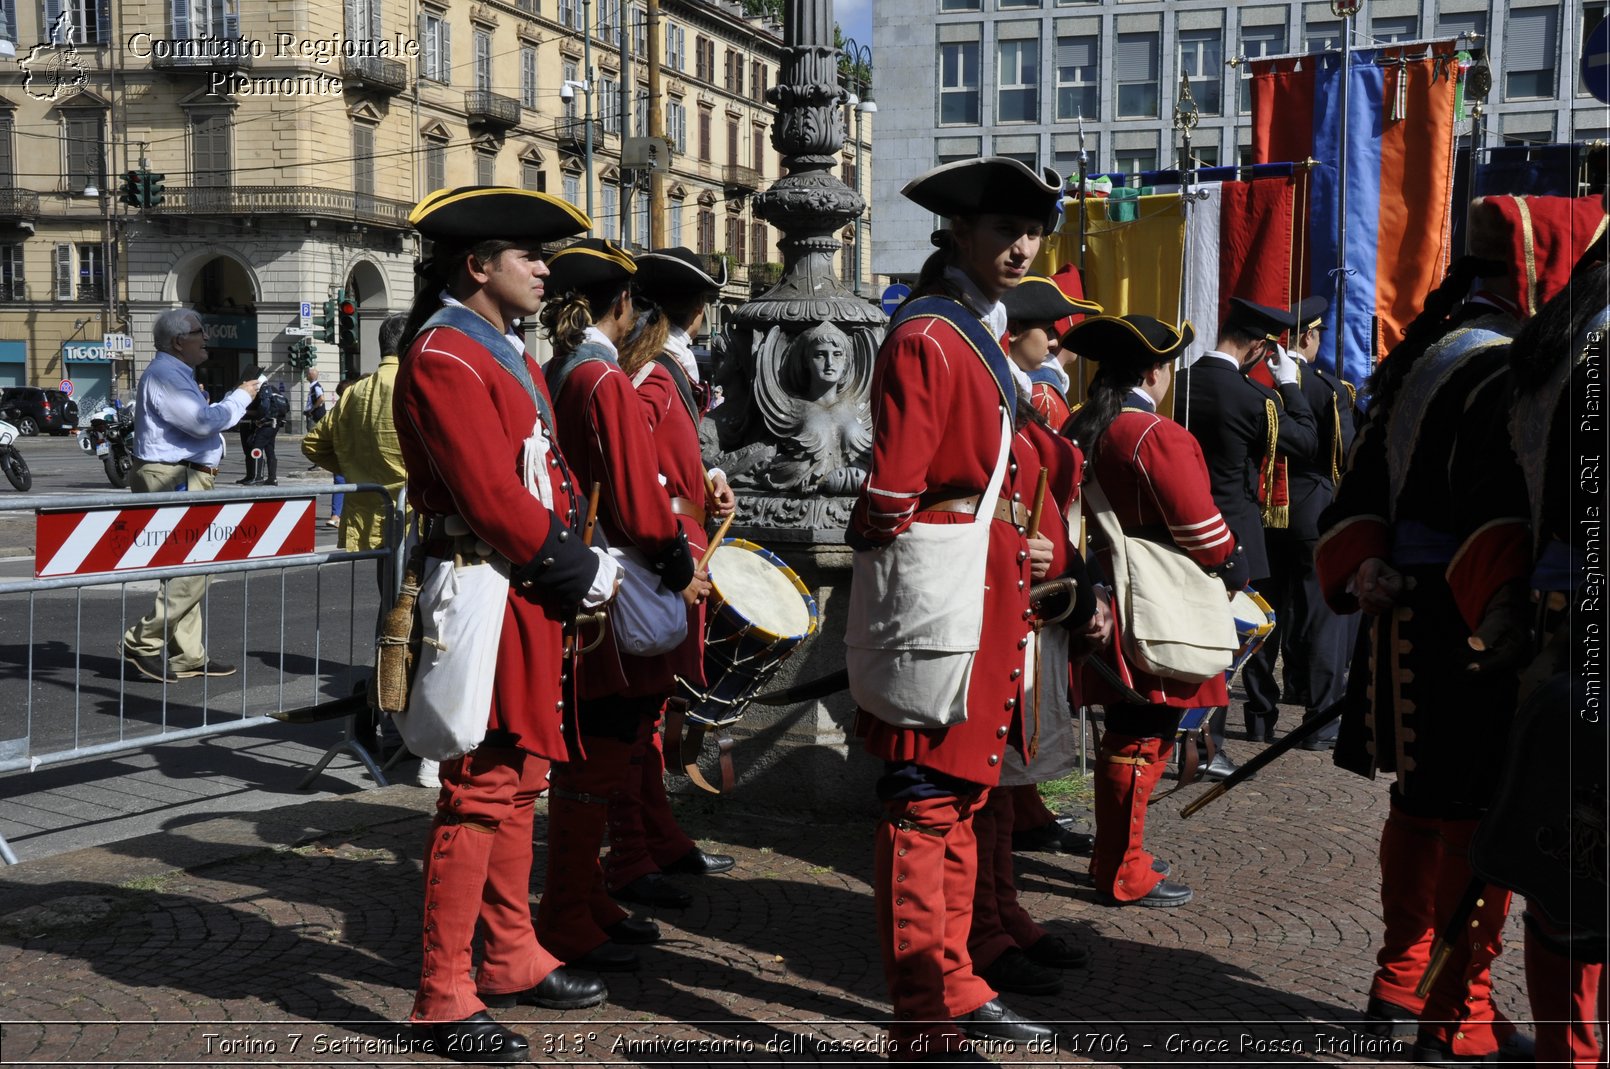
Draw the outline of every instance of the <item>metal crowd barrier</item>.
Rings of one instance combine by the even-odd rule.
[[[385,502],[386,547],[369,550],[294,553],[290,555],[0,581],[0,643],[25,642],[25,699],[6,698],[0,710],[0,775],[80,759],[129,752],[165,743],[254,729],[279,722],[304,723],[346,716],[344,732],[297,786],[304,789],[338,753],[348,752],[364,765],[378,787],[386,785],[385,773],[354,737],[356,702],[352,684],[368,680],[377,622],[394,601],[400,569],[404,527],[401,506],[381,484],[345,484],[137,494],[125,492],[15,496],[0,499],[0,514],[234,504],[314,499],[312,522],[322,524],[316,499],[336,495],[379,494]],[[227,712],[211,703],[212,677],[160,683],[141,674],[123,656],[123,633],[151,609],[154,599],[168,595],[165,582],[153,595],[142,589],[155,581],[194,575],[239,578],[240,624],[237,672],[224,686],[239,686],[239,705]],[[109,616],[93,604],[86,620],[86,595],[110,586],[119,588],[116,630],[98,646],[86,647],[85,626],[105,628]],[[53,604],[59,614],[66,592],[72,593],[70,663],[52,636],[39,634],[41,610]],[[364,561],[378,561],[378,616],[358,615],[358,573]],[[204,643],[210,655],[224,644],[214,622],[214,605],[229,590],[214,582],[202,602]],[[277,611],[254,617],[252,578],[278,575]],[[96,685],[86,700],[86,656],[114,656],[118,665],[113,694],[107,672],[88,676]],[[268,684],[257,683],[249,669],[248,642],[270,662]],[[326,645],[326,634],[338,645],[345,630],[345,664]],[[328,571],[347,568],[344,600],[339,581],[326,582]],[[18,859],[0,835],[0,861],[14,865]],[[171,693],[180,687],[199,689],[199,709],[188,690],[180,697]],[[154,701],[149,691],[130,692],[132,684],[161,689]],[[306,642],[287,643],[288,636],[311,641],[311,659],[301,648]],[[71,706],[67,723],[57,718],[57,706]],[[67,681],[71,687],[70,703],[60,691]],[[45,678],[70,670],[70,680]],[[35,573],[43,567],[36,548]]]

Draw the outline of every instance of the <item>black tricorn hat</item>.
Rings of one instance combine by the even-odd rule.
[[[1330,305],[1325,297],[1311,296],[1303,299],[1290,311],[1295,320],[1294,332],[1302,334],[1319,326]]]
[[[1098,362],[1111,361],[1149,367],[1175,359],[1193,342],[1195,335],[1191,323],[1185,322],[1177,329],[1149,315],[1133,314],[1122,316],[1094,316],[1077,325],[1064,336],[1062,344],[1084,358]]]
[[[1054,280],[1048,277],[1029,275],[1016,286],[1004,292],[1001,299],[1010,321],[1020,323],[1053,323],[1073,315],[1100,315],[1102,307],[1094,302],[1069,297]]]
[[[1039,173],[1014,158],[996,156],[963,160],[939,166],[908,182],[901,192],[909,200],[930,211],[947,218],[994,212],[1045,221],[1047,229],[1054,229],[1058,219],[1064,182],[1057,171],[1047,168]]]
[[[587,292],[631,279],[636,271],[635,262],[627,252],[608,239],[587,238],[566,247],[548,258],[549,276],[546,288],[551,294],[560,295],[575,291]]]
[[[1240,298],[1231,297],[1230,308],[1224,327],[1243,330],[1261,336],[1270,341],[1277,341],[1281,334],[1297,327],[1297,317],[1287,309],[1262,305]]]
[[[674,247],[643,253],[636,257],[637,274],[634,279],[637,289],[652,301],[688,297],[719,290],[727,281],[728,273],[724,259],[720,263],[719,278],[709,272],[704,259],[685,247]]]
[[[409,221],[425,238],[445,245],[462,246],[490,239],[544,242],[556,241],[588,231],[593,223],[586,214],[566,201],[548,194],[511,187],[491,186],[466,186],[435,191],[418,202],[410,212]]]

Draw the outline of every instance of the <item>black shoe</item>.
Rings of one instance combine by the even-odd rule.
[[[261,481],[258,485],[271,486],[279,486],[277,479],[269,479],[265,481]]]
[[[1158,883],[1148,894],[1139,899],[1128,901],[1123,901],[1107,895],[1097,896],[1105,905],[1131,905],[1158,908],[1169,908],[1181,906],[1193,900],[1194,893],[1188,886],[1164,880]]]
[[[612,894],[619,900],[645,905],[677,909],[687,909],[692,903],[692,896],[659,873],[648,873],[632,881]]]
[[[189,670],[177,671],[173,673],[180,679],[204,676],[211,677],[224,677],[233,676],[237,671],[236,666],[214,659],[210,659],[198,668]]]
[[[1152,870],[1165,878],[1171,874],[1172,870],[1171,863],[1163,859],[1154,857],[1152,865]]]
[[[596,978],[573,975],[562,967],[554,970],[540,983],[525,991],[500,994],[480,994],[480,998],[488,1007],[509,1008],[518,1005],[528,1005],[560,1010],[590,1007],[603,1002],[609,995],[605,984]]]
[[[1046,1025],[1026,1019],[1014,1013],[996,998],[968,1014],[953,1019],[970,1038],[993,1038],[1025,1042],[1052,1040],[1056,1035],[1055,1030]]]
[[[238,485],[251,485],[256,481],[250,477],[235,480]]]
[[[1223,749],[1216,752],[1211,762],[1209,762],[1205,771],[1205,778],[1212,780],[1222,780],[1227,778],[1239,768]]]
[[[1326,737],[1322,736],[1310,736],[1298,744],[1301,749],[1309,751],[1334,751],[1336,744],[1335,736]]]
[[[502,1026],[483,1011],[459,1021],[413,1025],[412,1032],[416,1042],[425,1045],[430,1052],[455,1061],[482,1064],[520,1064],[529,1061],[530,1047],[527,1038]]]
[[[1498,1052],[1482,1055],[1462,1056],[1452,1053],[1450,1049],[1439,1040],[1420,1033],[1411,1051],[1411,1063],[1418,1065],[1457,1067],[1477,1065],[1499,1065],[1500,1057]]]
[[[978,970],[977,975],[998,991],[1029,995],[1049,995],[1058,993],[1062,987],[1061,977],[1055,972],[1034,962],[1020,949],[1014,946],[1007,949],[988,967]]]
[[[652,921],[629,916],[604,930],[612,943],[623,946],[636,945],[646,945],[657,943],[661,938],[661,932],[658,926]]]
[[[606,941],[579,958],[565,962],[567,968],[591,972],[622,972],[635,971],[641,967],[641,961],[637,953],[629,947]]]
[[[730,871],[736,864],[735,858],[729,855],[707,853],[695,845],[690,851],[671,863],[661,867],[661,873],[695,875],[705,875]]]
[[[1093,848],[1094,837],[1065,827],[1059,822],[1055,821],[1048,824],[1012,833],[1012,848],[1014,852],[1041,852],[1066,854],[1080,856],[1089,856]]]
[[[1050,968],[1064,969],[1085,967],[1089,962],[1089,953],[1085,948],[1056,935],[1047,934],[1022,951],[1034,963]]]
[[[157,682],[174,683],[179,682],[179,675],[171,670],[162,658],[134,654],[124,650],[124,659],[144,676]]]
[[[1371,995],[1368,1001],[1365,1012],[1365,1020],[1359,1031],[1382,1038],[1406,1040],[1413,1038],[1418,1033],[1418,1015],[1407,1008]]]

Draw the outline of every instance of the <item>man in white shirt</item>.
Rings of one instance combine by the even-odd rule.
[[[136,437],[138,455],[130,474],[129,488],[136,493],[211,489],[224,451],[223,431],[237,424],[260,388],[255,376],[212,405],[195,377],[195,369],[207,359],[204,330],[198,313],[182,308],[160,314],[152,331],[156,353],[137,386]],[[206,576],[191,576],[164,581],[151,611],[123,635],[124,658],[143,675],[163,683],[196,676],[229,676],[237,668],[208,658],[203,643],[203,623],[200,605],[210,578]]]

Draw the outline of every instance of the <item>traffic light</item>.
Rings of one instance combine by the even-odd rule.
[[[327,343],[334,343],[337,337],[338,323],[338,303],[336,298],[326,299],[323,306],[323,313],[316,321],[316,340]]]
[[[339,314],[338,337],[340,348],[345,352],[355,352],[359,349],[358,328],[355,303],[344,295],[339,298],[338,308]]]
[[[291,346],[288,355],[288,362],[292,368],[300,370],[312,367],[316,362],[316,355],[311,344],[305,340],[300,340]]]
[[[141,207],[143,192],[142,173],[133,169],[124,174],[120,192],[120,201],[134,207]]]
[[[141,206],[148,209],[161,204],[165,198],[163,194],[165,173],[143,172],[142,195],[142,202]]]

